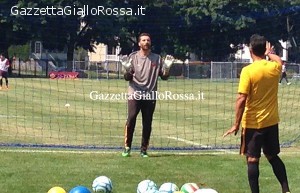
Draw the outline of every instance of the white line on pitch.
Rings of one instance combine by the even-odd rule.
[[[203,147],[208,148],[209,148],[211,147],[207,145],[203,145],[199,143],[198,143],[188,140],[176,137],[170,137],[170,136],[166,138],[171,139],[178,141],[183,142],[187,144],[191,144],[191,145]]]
[[[59,116],[51,116],[51,119],[60,119],[77,120],[89,120],[94,119],[96,118],[91,118],[87,119],[86,117],[82,116],[72,116],[66,115],[63,115]],[[45,117],[47,116],[23,116],[7,115],[0,115],[0,118],[14,118],[25,119],[29,118],[40,119]],[[113,119],[107,118],[104,120],[116,120],[118,119]]]
[[[50,150],[36,149],[38,150],[30,149],[0,149],[0,152],[4,152],[23,153],[62,153],[79,154],[111,154],[116,152],[110,151],[92,151],[72,150]]]
[[[55,150],[35,149],[1,149],[0,147],[0,152],[22,153],[51,153],[74,154],[119,154],[119,151],[115,151],[95,150]],[[160,152],[162,151],[156,152],[154,151],[150,153],[154,155],[165,154],[184,155],[215,155],[234,154],[239,154],[235,151],[221,151],[209,152],[205,151],[189,152],[176,152],[178,151],[173,152],[167,151],[169,152]]]

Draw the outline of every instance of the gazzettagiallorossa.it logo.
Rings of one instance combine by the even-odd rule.
[[[167,100],[188,101],[196,101],[205,100],[205,96],[203,92],[199,91],[194,93],[174,93],[170,91],[166,91],[162,92],[154,91],[150,92],[136,91],[135,92],[131,94],[125,93],[104,93],[96,91],[91,91],[89,94],[89,98],[94,101],[100,100],[101,101],[113,101],[134,100]]]
[[[15,16],[19,15],[26,16],[68,16],[72,15],[77,16],[86,16],[91,15],[95,16],[99,15],[108,16],[118,16],[133,15],[137,16],[142,15],[140,16],[145,15],[145,12],[146,8],[142,6],[138,5],[136,9],[127,7],[116,8],[108,7],[103,6],[91,7],[88,5],[84,5],[81,7],[75,6],[77,5],[73,5],[71,6],[58,7],[52,6],[48,6],[39,8],[39,7],[30,8],[28,7],[21,7],[15,6],[11,7],[11,15],[15,15]]]

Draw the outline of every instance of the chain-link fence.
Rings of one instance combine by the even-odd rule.
[[[80,61],[63,61],[41,60],[29,60],[25,62],[18,59],[11,61],[13,76],[18,76],[49,77],[53,72],[62,74],[66,72],[72,72],[76,73],[76,78],[101,79],[116,79],[123,78],[124,69],[119,61],[102,61],[98,62]],[[239,79],[241,71],[243,67],[249,64],[244,62],[207,62],[193,61],[188,63],[175,63],[170,70],[170,76],[175,78],[198,79],[224,80],[229,79]],[[296,81],[300,79],[300,64],[292,63],[288,63],[286,64],[288,78]]]

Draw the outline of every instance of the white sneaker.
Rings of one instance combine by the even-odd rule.
[[[288,82],[287,85],[290,85],[291,83],[292,82]]]

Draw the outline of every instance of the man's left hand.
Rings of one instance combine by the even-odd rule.
[[[164,69],[170,69],[173,64],[175,59],[174,58],[174,57],[170,55],[166,55],[166,57],[163,62],[163,65]]]

